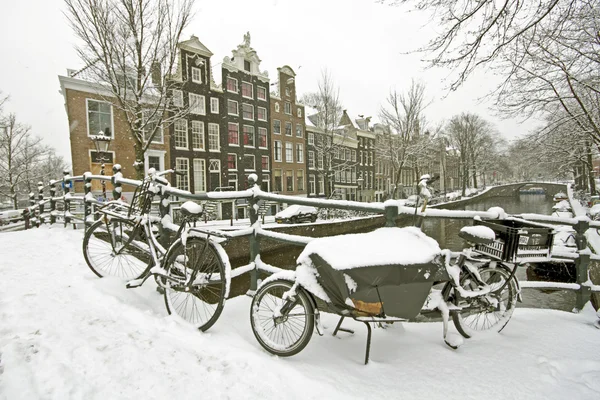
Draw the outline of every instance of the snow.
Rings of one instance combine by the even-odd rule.
[[[300,213],[312,213],[317,214],[318,211],[315,207],[309,206],[296,205],[294,204],[281,211],[277,213],[275,217],[285,218],[289,218],[296,215]]]
[[[408,265],[429,263],[437,256],[441,254],[441,250],[437,242],[415,227],[408,227],[404,228],[381,228],[369,233],[353,234],[326,237],[312,240],[305,248],[298,258],[297,263],[311,265],[309,256],[314,253],[321,257],[335,269],[342,270],[353,268],[380,265],[390,265],[395,264]]]
[[[184,210],[193,215],[197,215],[201,214],[203,210],[202,206],[192,201],[186,201],[186,202],[182,204],[181,209]]]
[[[460,229],[464,232],[472,236],[485,239],[495,240],[495,232],[490,228],[486,226],[479,225],[475,226],[466,226]]]
[[[550,310],[517,309],[503,333],[468,339],[457,351],[451,350],[440,340],[441,323],[396,323],[384,329],[374,328],[369,365],[363,365],[366,331],[364,324],[347,319],[342,326],[355,330],[354,336],[343,332],[331,336],[340,317],[326,313],[320,314],[325,333],[323,337],[315,335],[303,351],[292,358],[279,358],[266,353],[256,341],[250,327],[249,311],[251,298],[243,296],[228,300],[220,319],[207,333],[200,333],[167,315],[162,297],[156,292],[154,282],[149,280],[139,289],[125,290],[123,282],[108,278],[98,279],[86,266],[81,253],[82,230],[64,229],[58,225],[0,235],[0,271],[4,282],[0,297],[0,399],[56,399],[115,400],[136,398],[159,399],[225,398],[236,399],[392,399],[399,398],[436,400],[461,399],[600,399],[600,336],[593,324],[598,318],[589,305],[579,314]],[[451,323],[446,340],[454,342],[456,333]],[[281,274],[294,277],[291,270]]]

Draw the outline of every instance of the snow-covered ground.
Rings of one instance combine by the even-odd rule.
[[[443,344],[441,323],[407,323],[386,329],[374,329],[370,365],[363,365],[366,328],[352,321],[345,323],[356,330],[355,336],[341,332],[337,338],[330,335],[338,318],[325,314],[325,337],[315,336],[304,351],[292,358],[278,358],[267,353],[258,345],[251,331],[249,317],[250,298],[243,296],[228,301],[220,320],[205,334],[193,330],[167,315],[162,298],[151,284],[129,291],[117,280],[97,278],[86,266],[81,253],[82,231],[59,226],[45,227],[35,230],[0,234],[0,399],[194,399],[397,399],[600,399],[600,331],[592,326],[596,315],[589,306],[580,314],[546,310],[517,309],[503,333],[468,340],[455,352]]]

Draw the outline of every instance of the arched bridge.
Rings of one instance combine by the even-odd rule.
[[[558,193],[567,193],[567,185],[564,183],[540,182],[521,182],[517,183],[509,184],[494,187],[481,195],[480,197],[507,197],[518,196],[521,190],[527,190],[534,191],[537,189],[548,197],[552,197]]]

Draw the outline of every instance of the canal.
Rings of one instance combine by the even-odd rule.
[[[535,213],[548,215],[552,213],[553,200],[545,195],[523,194],[513,197],[489,198],[474,202],[464,207],[465,210],[484,211],[496,206],[501,206],[508,214],[529,213]],[[558,290],[523,289],[523,303],[519,303],[517,307],[542,308],[548,308],[571,311],[575,304],[575,293],[570,291]],[[465,220],[437,219],[425,219],[421,229],[427,234],[437,240],[441,247],[453,250],[460,250],[464,243],[458,235],[459,230],[466,225],[471,225],[473,221]],[[517,276],[521,282],[527,280],[527,267],[519,267]]]

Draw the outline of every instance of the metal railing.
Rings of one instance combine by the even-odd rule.
[[[365,212],[385,217],[385,227],[395,227],[399,217],[405,215],[428,218],[472,219],[476,217],[484,219],[508,219],[566,225],[574,227],[577,253],[560,254],[560,257],[573,260],[576,270],[576,283],[538,282],[524,282],[521,286],[525,288],[571,290],[576,292],[576,301],[575,310],[581,310],[590,297],[592,292],[600,292],[600,285],[591,284],[588,270],[591,260],[600,261],[600,256],[593,254],[588,248],[585,233],[590,228],[600,228],[600,223],[582,218],[562,218],[530,213],[510,216],[498,211],[460,211],[430,208],[423,212],[419,209],[405,207],[395,200],[389,200],[383,203],[365,203],[353,201],[297,197],[263,192],[256,184],[247,190],[239,191],[192,193],[168,186],[162,186],[160,193],[159,210],[161,218],[172,215],[172,205],[170,197],[199,201],[229,201],[246,199],[251,228],[235,237],[248,237],[250,245],[250,263],[232,275],[238,277],[240,271],[252,273],[250,290],[256,290],[258,281],[258,271],[276,271],[280,268],[267,265],[260,260],[260,238],[266,238],[291,245],[304,246],[314,238],[276,232],[262,228],[259,219],[259,201],[304,205],[321,208],[338,209]],[[121,200],[123,184],[135,187],[141,186],[141,181],[124,178],[118,168],[113,168],[114,175],[93,175],[87,172],[79,176],[71,176],[65,173],[62,180],[51,181],[48,185],[38,185],[37,202],[34,193],[30,195],[32,219],[36,223],[56,223],[59,215],[63,220],[64,225],[91,222],[93,218],[94,208],[103,204],[92,196],[92,180],[109,181],[113,184],[113,200]],[[73,196],[70,190],[71,182],[84,182],[84,196]],[[159,227],[162,240],[168,240],[169,235],[167,231],[175,229],[169,224],[160,223]],[[76,215],[70,212],[72,202],[83,204],[83,216]],[[61,200],[64,204],[62,214],[58,210],[57,205]],[[62,186],[62,195],[56,196],[58,183]],[[45,197],[43,192],[49,188],[49,196]],[[46,213],[46,206],[50,202],[50,210]]]

